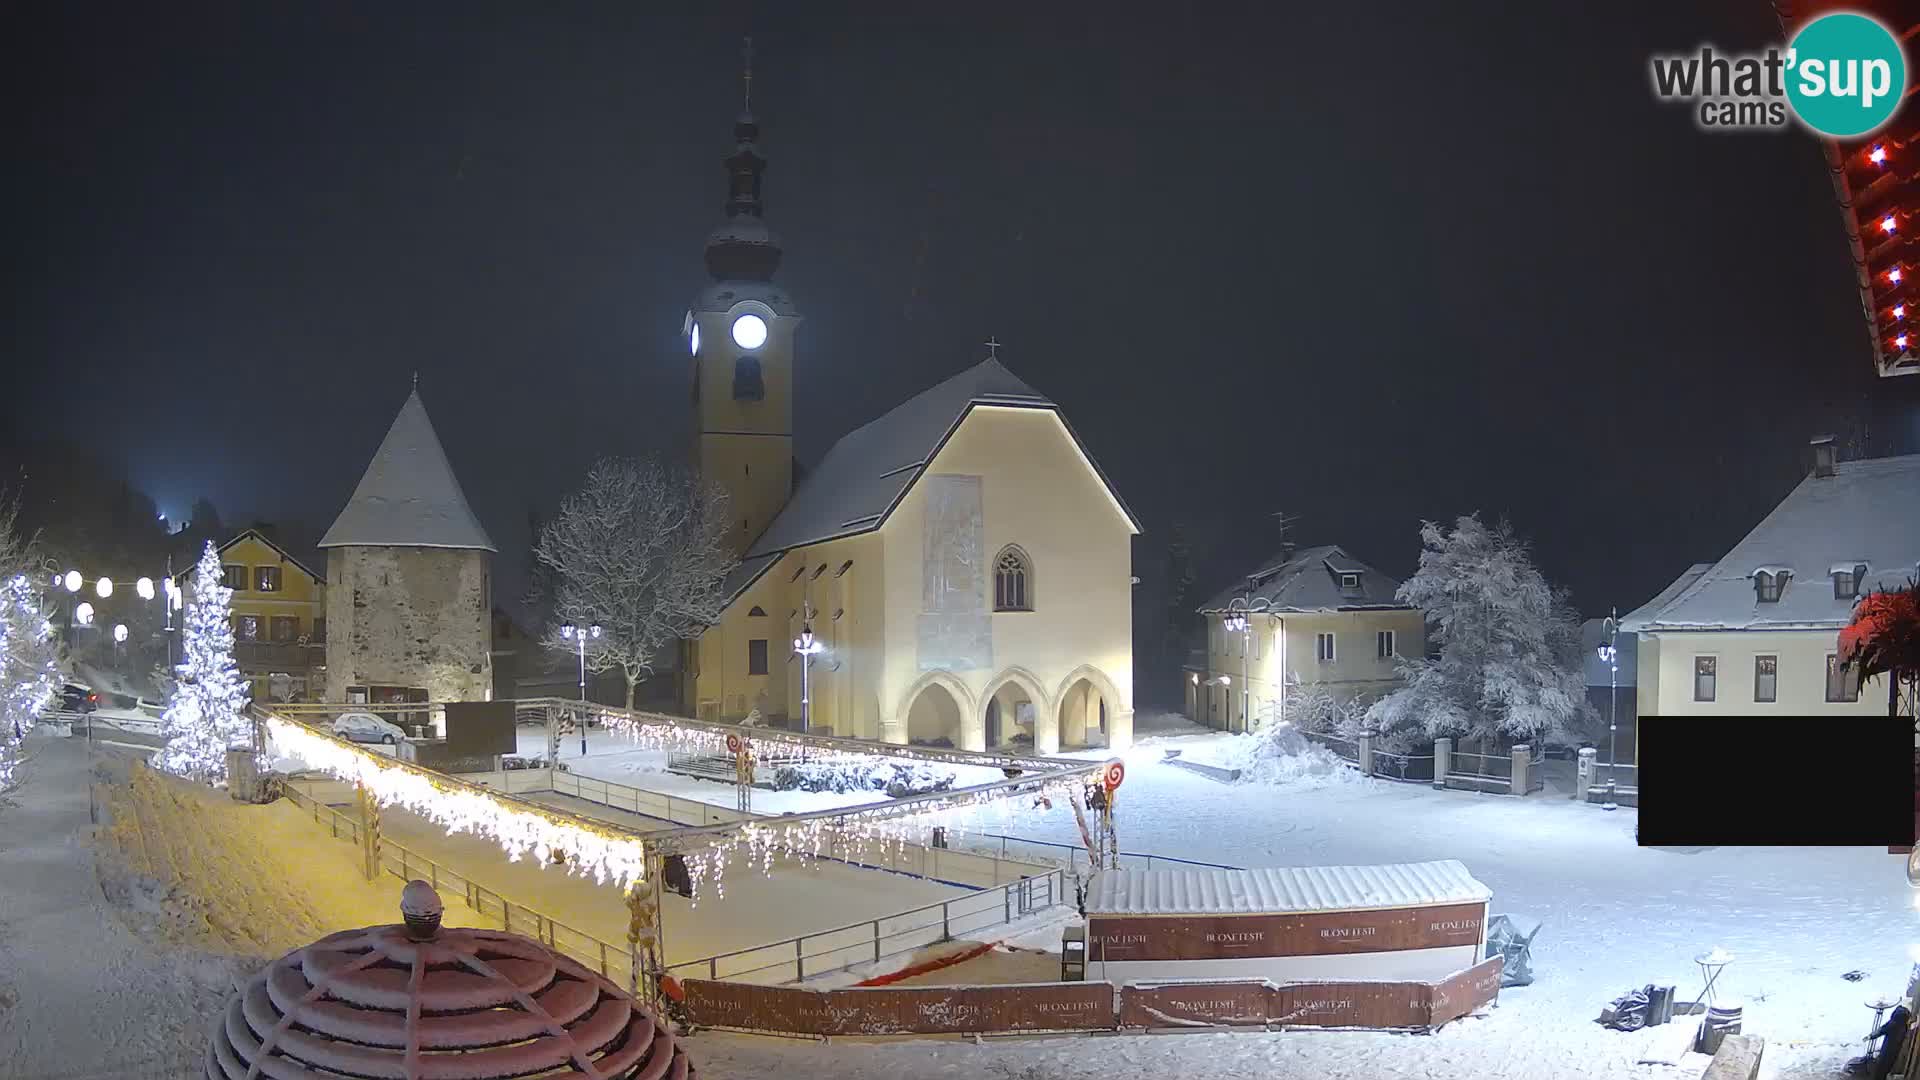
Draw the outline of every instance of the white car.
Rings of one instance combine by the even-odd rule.
[[[401,727],[373,714],[356,712],[341,715],[333,721],[332,730],[336,736],[355,742],[395,745],[407,738],[407,734]]]

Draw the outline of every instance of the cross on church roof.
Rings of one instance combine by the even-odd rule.
[[[984,343],[989,349],[989,359],[997,359],[997,348],[1001,345],[997,340],[997,336],[992,336]]]
[[[743,52],[743,99],[745,111],[751,112],[752,51],[751,37],[747,35],[744,39]]]

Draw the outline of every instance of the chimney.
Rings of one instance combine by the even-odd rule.
[[[1811,440],[1812,461],[1811,476],[1818,478],[1826,478],[1835,476],[1837,453],[1834,436],[1820,436]]]

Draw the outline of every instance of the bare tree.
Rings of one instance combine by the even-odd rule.
[[[620,670],[626,680],[626,705],[632,708],[638,683],[650,674],[660,652],[685,635],[717,621],[727,604],[725,580],[738,563],[728,543],[730,509],[724,488],[702,482],[688,470],[653,459],[604,458],[592,467],[582,488],[564,500],[557,514],[541,529],[533,550],[537,565],[551,570],[552,612],[545,642],[552,648],[572,654],[579,646],[559,633],[560,626],[601,626],[602,636],[587,643],[586,662],[591,671]]]

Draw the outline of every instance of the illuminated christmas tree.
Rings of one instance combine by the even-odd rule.
[[[0,679],[0,793],[13,785],[22,740],[51,705],[60,682],[53,628],[45,614],[40,593],[26,574],[17,572],[0,587],[0,667],[4,667],[4,679]]]
[[[223,584],[221,561],[210,541],[196,566],[183,628],[184,661],[178,666],[178,680],[163,719],[164,748],[153,758],[156,766],[168,772],[215,785],[226,780],[226,754],[229,748],[251,746],[253,728],[247,715],[248,687],[233,658],[234,639],[229,614],[232,591]]]

